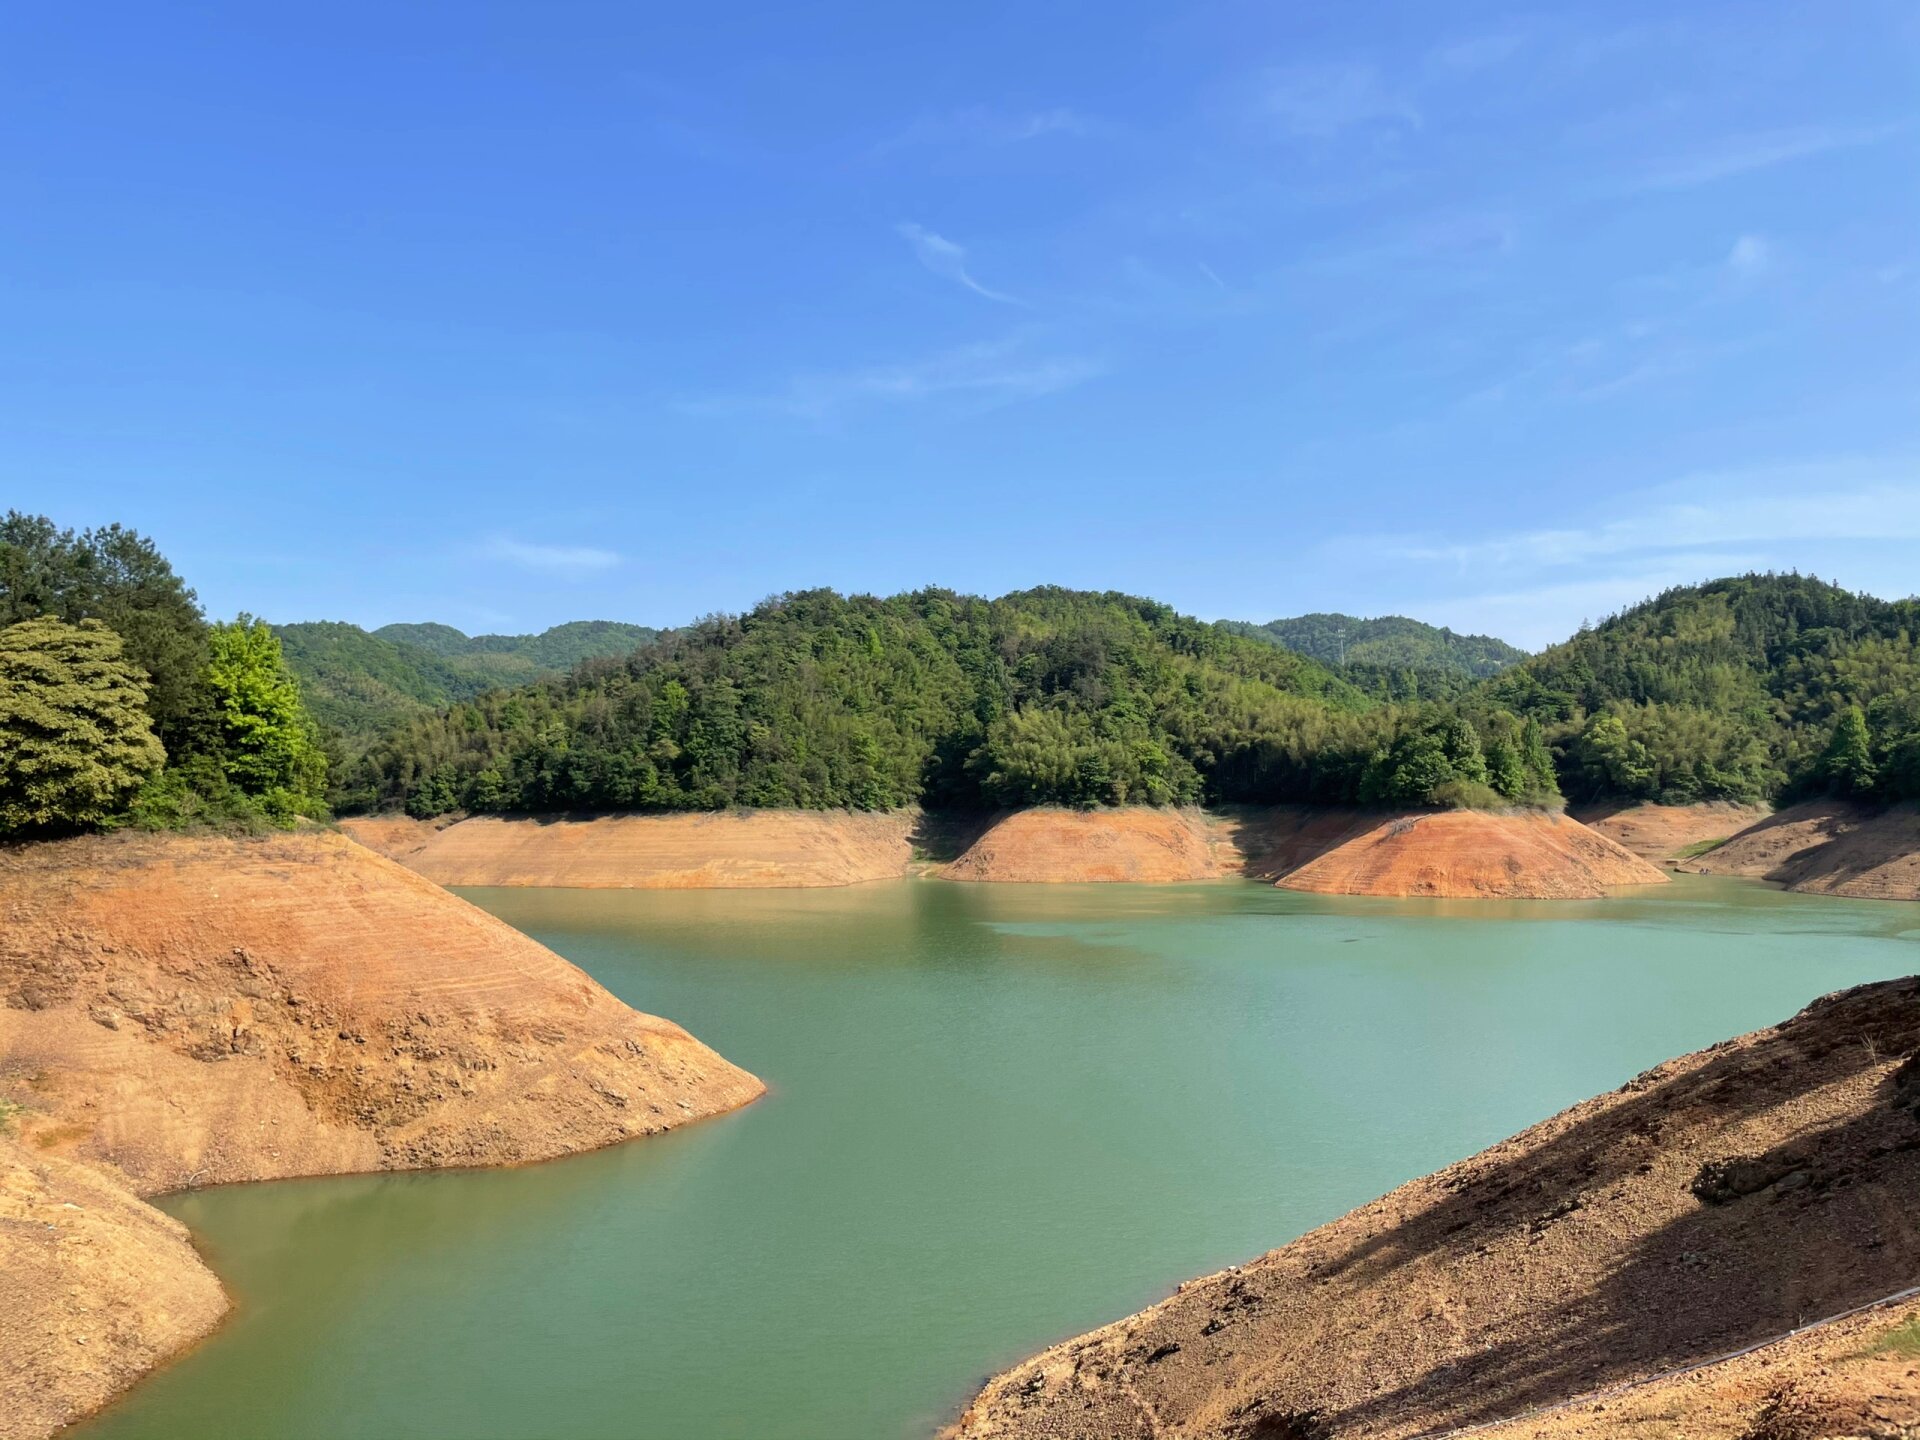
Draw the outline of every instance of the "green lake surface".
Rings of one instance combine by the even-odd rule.
[[[927,1435],[995,1368],[1156,1300],[1180,1280],[1246,1259],[1669,1057],[1781,1019],[1824,991],[1920,970],[1920,907],[1784,894],[1741,882],[1684,877],[1671,886],[1601,902],[1384,902],[1303,896],[1243,882],[1170,887],[962,885],[910,880],[842,890],[658,892],[490,890],[461,893],[577,962],[632,1005],[674,1018],[772,1087],[756,1106],[661,1137],[525,1169],[297,1181],[200,1191],[163,1202],[189,1226],[238,1301],[235,1316],[211,1341],[142,1384],[83,1431],[89,1440],[141,1437],[634,1437],[852,1440]]]

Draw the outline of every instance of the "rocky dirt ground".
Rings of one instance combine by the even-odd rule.
[[[388,816],[347,818],[340,823],[343,831],[439,884],[451,886],[553,886],[575,888],[769,888],[849,885],[906,875],[913,861],[918,812],[766,811],[539,819],[480,816],[450,824]]]
[[[11,1138],[0,1158],[0,1295],[0,1436],[37,1435],[101,1402],[132,1375],[212,1324],[204,1281],[182,1275],[190,1251],[174,1224],[133,1197],[196,1185],[354,1171],[524,1162],[595,1148],[731,1109],[763,1093],[761,1084],[670,1022],[632,1010],[571,964],[489,915],[338,834],[298,834],[251,840],[118,836],[0,848],[0,1110]],[[15,1336],[88,1332],[65,1350],[13,1344]],[[23,1292],[15,1276],[44,1278]],[[39,1216],[57,1207],[50,1233]]]
[[[1920,1279],[1920,978],[1830,996],[1783,1024],[1667,1063],[1466,1161],[1413,1183],[1252,1263],[1188,1284],[1163,1304],[1043,1353],[991,1381],[953,1429],[954,1437],[1266,1437],[1272,1440],[1402,1437],[1503,1420],[1601,1388],[1700,1362],[1893,1292]],[[1811,1378],[1839,1387],[1818,1403],[1903,1406],[1907,1372],[1898,1359]],[[1732,1368],[1719,1407],[1752,1440],[1846,1433],[1765,1420],[1771,1390],[1742,1390]],[[1508,1429],[1508,1434],[1550,1434],[1543,1420]]]
[[[1733,836],[1766,819],[1772,812],[1765,807],[1724,802],[1713,802],[1689,805],[1619,804],[1575,808],[1569,812],[1578,820],[1644,858],[1657,864],[1674,864],[1689,858],[1689,852],[1729,840]]]
[[[1443,811],[1376,818],[1368,827],[1277,878],[1280,887],[1320,893],[1405,898],[1600,898],[1623,886],[1668,883],[1665,873],[1620,844],[1563,815],[1537,811],[1500,814],[1471,811]]]
[[[1662,883],[1665,877],[1619,844],[1565,817],[1541,813],[1424,812],[1395,815],[1329,807],[1270,806],[1207,812],[1194,808],[1125,807],[1090,811],[1045,807],[975,817],[782,811],[581,819],[479,818],[429,822],[386,816],[341,821],[344,831],[440,884],[655,888],[845,885],[918,873],[952,881],[1034,883],[1173,883],[1246,876],[1325,893],[1466,898],[1592,898],[1624,885]]]
[[[1846,801],[1824,800],[1790,807],[1765,817],[1682,868],[1708,874],[1733,875],[1766,880],[1797,891],[1879,899],[1920,900],[1920,803],[1873,808]]]

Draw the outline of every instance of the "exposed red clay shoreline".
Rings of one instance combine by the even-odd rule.
[[[0,1151],[0,1440],[43,1436],[91,1411],[148,1367],[212,1328],[226,1304],[174,1223],[135,1198],[188,1186],[330,1173],[537,1161],[654,1133],[752,1101],[764,1087],[670,1022],[632,1010],[559,956],[435,885],[337,834],[303,834],[256,840],[111,837],[0,849],[0,1093],[14,1137]]]
[[[1663,1064],[1474,1157],[1410,1184],[1251,1263],[1185,1284],[1164,1303],[1042,1353],[990,1381],[949,1433],[960,1440],[1192,1440],[1196,1437],[1296,1440],[1407,1437],[1500,1420],[1719,1357],[1911,1286],[1920,1275],[1920,977],[1831,995],[1785,1023]],[[1654,1435],[1783,1440],[1841,1435],[1908,1436],[1920,1422],[1920,1380],[1913,1355],[1876,1349],[1911,1304],[1666,1382],[1628,1402],[1604,1400],[1506,1426],[1505,1436]],[[1616,1408],[1660,1422],[1646,1430],[1616,1424]]]
[[[539,819],[475,817],[447,824],[391,816],[352,818],[339,822],[345,832],[443,886],[545,886],[575,888],[748,888],[842,886],[905,875],[912,863],[917,812],[766,811]]]
[[[1277,878],[1280,887],[1319,893],[1407,898],[1598,898],[1620,887],[1667,883],[1666,874],[1608,838],[1563,815],[1541,812],[1498,814],[1469,811],[1448,811],[1386,817]]]
[[[1703,873],[1741,876],[1775,882],[1795,891],[1877,899],[1920,901],[1920,803],[1873,807],[1829,799],[1801,804],[1767,816],[1682,868]]]
[[[1074,810],[1049,807],[1010,812],[994,819],[957,859],[935,871],[942,878],[967,882],[1076,883],[1115,882],[1168,883],[1222,878],[1243,873],[1243,858],[1227,830],[1199,809],[1136,807],[1101,810]]]
[[[1677,865],[1687,858],[1685,851],[1724,842],[1772,814],[1767,807],[1726,802],[1712,802],[1688,805],[1614,804],[1575,808],[1569,813],[1586,825],[1655,864]]]
[[[1664,875],[1622,847],[1565,817],[1543,813],[1419,812],[1399,815],[1328,807],[1270,806],[1218,811],[1144,807],[1080,810],[1045,807],[980,817],[777,811],[709,815],[613,816],[582,820],[475,818],[447,824],[380,816],[342,821],[342,829],[441,884],[665,888],[841,885],[922,873],[952,881],[1016,883],[1173,883],[1245,876],[1321,893],[1452,898],[1580,898],[1601,896],[1620,886],[1663,883]],[[930,864],[915,860],[919,850],[952,857]]]

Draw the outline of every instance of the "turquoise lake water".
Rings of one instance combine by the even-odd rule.
[[[1189,1277],[1248,1258],[1668,1057],[1779,1019],[1826,990],[1920,970],[1920,907],[1789,895],[1738,882],[1686,876],[1670,887],[1600,902],[1382,902],[1297,895],[1243,882],[1188,886],[974,886],[911,880],[843,890],[658,892],[491,890],[461,893],[572,959],[633,1005],[674,1018],[772,1087],[756,1106],[673,1134],[526,1169],[298,1181],[200,1192],[169,1199],[239,1301],[228,1326],[79,1432],[94,1440],[158,1437],[798,1437],[821,1440],[927,1435],[989,1374],[1039,1346],[1138,1309]]]

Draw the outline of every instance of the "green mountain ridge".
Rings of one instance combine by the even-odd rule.
[[[1458,779],[1492,802],[1551,794],[1550,762],[1537,738],[1522,763],[1523,725],[1512,716],[1486,717],[1484,734],[1457,718],[1384,707],[1313,659],[1182,616],[1150,599],[1046,587],[989,600],[935,589],[881,599],[822,590],[779,596],[741,617],[714,617],[618,661],[590,661],[561,679],[480,698],[411,722],[375,743],[344,785],[341,804],[433,814],[450,810],[673,809],[769,806],[886,808],[913,803],[960,806],[1426,798]],[[1493,791],[1482,743],[1507,762]]]
[[[653,642],[660,632],[648,627],[608,621],[573,621],[534,635],[487,635],[472,637],[443,623],[391,624],[371,632],[344,622],[318,621],[274,626],[285,656],[315,717],[353,742],[363,740],[411,715],[429,712],[496,688],[527,684],[565,671],[584,660],[624,653]]]
[[[1571,799],[1618,797],[1682,802],[1721,798],[1752,801],[1827,792],[1885,799],[1920,797],[1920,599],[1886,601],[1802,575],[1746,574],[1668,590],[1504,671],[1479,690],[1486,702],[1538,720],[1559,752],[1562,788]],[[1865,736],[1867,770],[1841,776],[1827,753],[1843,729],[1852,732],[1854,711]]]
[[[1309,656],[1333,669],[1367,693],[1389,700],[1436,699],[1458,694],[1526,658],[1528,653],[1493,636],[1466,635],[1399,615],[1366,618],[1323,612],[1259,623],[1221,620],[1221,628]]]
[[[986,600],[932,589],[883,599],[815,591],[775,598],[746,615],[707,620],[620,660],[587,661],[570,675],[418,716],[371,748],[340,794],[345,806],[408,808],[411,812],[855,806],[1278,802],[1486,805],[1571,799],[1760,800],[1824,792],[1891,800],[1920,794],[1920,601],[1883,601],[1798,575],[1747,575],[1669,590],[1535,656],[1512,659],[1503,643],[1391,619],[1363,639],[1430,668],[1397,667],[1420,687],[1416,699],[1368,682],[1396,668],[1334,667],[1231,625],[1207,625],[1139,597],[1044,588]],[[1322,636],[1338,617],[1300,617]]]

